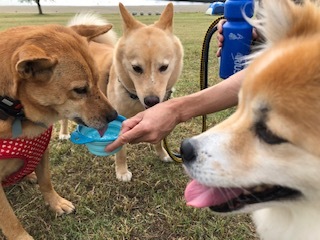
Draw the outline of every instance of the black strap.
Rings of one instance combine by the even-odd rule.
[[[6,120],[11,116],[15,118],[23,119],[25,116],[23,109],[23,107],[19,100],[15,100],[9,97],[5,96],[0,96],[0,120]]]

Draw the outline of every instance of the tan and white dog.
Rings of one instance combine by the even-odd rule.
[[[161,15],[159,20],[151,25],[145,25],[134,18],[120,2],[119,6],[120,12],[123,22],[123,36],[120,37],[114,47],[107,41],[109,32],[105,35],[105,39],[100,40],[99,44],[92,42],[90,46],[91,51],[100,69],[107,69],[110,75],[109,76],[106,94],[113,107],[122,115],[128,118],[148,108],[169,98],[172,89],[181,74],[183,63],[183,48],[180,41],[173,33],[173,4],[169,3]],[[132,176],[131,171],[128,172],[126,150],[124,146],[121,151],[116,154],[115,160],[116,170],[116,176],[119,180],[126,181],[130,181]],[[70,22],[71,25],[80,24],[99,24],[102,20],[91,18],[84,15],[80,15]],[[171,161],[171,159],[162,145],[162,143],[155,144],[155,150],[162,161]],[[101,47],[105,43],[111,50],[113,57],[110,59],[110,50],[104,51]],[[101,61],[100,58],[106,58],[113,61],[111,65],[105,63],[110,61]],[[92,46],[94,43],[98,50],[94,52]]]
[[[146,25],[134,19],[120,2],[119,7],[123,22],[123,34],[118,41],[115,47],[114,52],[113,63],[110,72],[110,76],[107,91],[107,95],[111,103],[120,114],[128,118],[132,116],[169,98],[172,89],[179,77],[182,70],[183,62],[183,49],[180,40],[173,34],[173,4],[169,3],[161,15],[159,20],[151,25]],[[125,146],[116,155],[115,159],[116,167],[116,175],[119,180],[130,182],[132,175],[128,169],[126,161],[126,151]],[[155,150],[162,161],[172,161],[161,142],[155,145]]]
[[[50,140],[52,125],[59,120],[68,119],[98,129],[104,128],[108,123],[117,117],[117,113],[112,107],[105,96],[98,88],[99,72],[96,64],[89,50],[88,41],[110,30],[112,26],[110,24],[101,26],[75,26],[71,28],[57,25],[27,26],[12,28],[0,33],[0,46],[1,52],[0,67],[1,71],[0,78],[0,182],[0,227],[4,235],[9,239],[15,240],[22,239],[33,239],[26,231],[15,215],[5,195],[3,186],[11,184],[35,170],[37,177],[40,191],[49,207],[58,214],[69,213],[74,210],[73,204],[60,196],[54,189],[50,180],[48,144]]]
[[[303,5],[296,5],[289,0],[265,0],[263,4],[263,20],[257,26],[267,39],[266,49],[249,64],[246,76],[239,94],[239,104],[235,113],[222,123],[199,135],[183,141],[181,148],[185,169],[194,180],[188,184],[185,193],[187,204],[196,207],[209,207],[213,211],[222,213],[253,212],[253,218],[261,239],[268,240],[307,240],[320,239],[320,136],[320,15],[319,2],[304,1]]]

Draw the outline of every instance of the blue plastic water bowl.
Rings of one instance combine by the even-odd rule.
[[[89,151],[93,154],[99,156],[107,156],[112,155],[119,151],[122,148],[120,147],[115,150],[111,152],[106,152],[105,149],[106,146],[117,139],[121,129],[122,123],[126,118],[120,115],[112,122],[108,123],[108,127],[103,136],[100,136],[99,132],[96,129],[80,125],[78,125],[75,131],[71,133],[70,139],[72,143],[79,144],[85,144]]]

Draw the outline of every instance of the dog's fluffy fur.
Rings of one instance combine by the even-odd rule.
[[[105,67],[110,73],[106,94],[113,107],[122,115],[128,118],[133,116],[143,110],[165,100],[179,77],[182,69],[183,61],[183,49],[179,39],[173,33],[173,3],[168,4],[157,22],[151,25],[146,25],[134,19],[124,6],[120,2],[119,7],[123,22],[123,34],[119,39],[113,49],[112,65],[107,66],[98,58],[106,52],[100,50],[92,53],[98,64]],[[126,152],[125,146],[116,155],[116,175],[119,180],[130,182],[132,175],[128,169],[126,161]],[[155,145],[156,151],[162,161],[171,161],[170,157],[162,146],[162,142]],[[87,21],[86,17],[78,18],[71,21],[71,24],[95,24],[94,21]],[[97,22],[101,21],[96,19]]]
[[[261,239],[268,240],[305,240],[318,239],[320,235],[320,177],[319,123],[320,99],[320,16],[319,3],[307,1],[301,5],[295,5],[289,0],[265,0],[263,4],[262,14],[263,18],[256,26],[263,32],[267,40],[266,48],[249,64],[246,76],[239,94],[239,105],[235,113],[226,120],[206,132],[182,142],[181,150],[186,171],[194,180],[187,186],[185,194],[188,205],[199,207],[209,207],[216,212],[253,212],[253,218]]]
[[[111,106],[107,99],[98,88],[99,73],[95,62],[92,57],[88,47],[88,41],[108,31],[113,26],[109,25],[99,26],[75,26],[71,28],[57,25],[27,26],[9,29],[0,33],[0,46],[1,52],[0,67],[1,71],[0,80],[0,95],[21,101],[26,118],[22,120],[22,131],[21,138],[32,138],[45,131],[45,129],[61,119],[68,119],[99,129],[117,117],[117,113]],[[39,187],[46,203],[58,214],[69,213],[74,210],[73,204],[57,194],[51,184],[48,159],[48,148],[40,163],[35,170],[38,179]],[[0,185],[0,227],[5,236],[9,239],[33,239],[23,228],[13,211],[5,195],[2,185]],[[9,175],[20,169],[23,164],[22,159],[0,159],[0,180],[2,181]],[[12,138],[12,132],[13,116],[5,120],[0,120],[0,138]]]
[[[116,44],[114,51],[113,63],[110,72],[110,76],[107,91],[107,95],[111,103],[120,114],[128,118],[147,108],[165,100],[168,94],[178,79],[182,69],[183,53],[183,49],[179,39],[173,33],[173,4],[169,3],[161,15],[159,20],[153,24],[147,26],[136,20],[132,16],[125,8],[122,4],[119,4],[120,11],[123,21],[123,34]],[[130,181],[132,174],[128,170],[126,162],[126,151],[124,146],[116,155],[116,172],[117,178],[123,181]],[[171,161],[161,142],[155,145],[155,150],[162,161]],[[136,99],[129,95],[134,93]]]

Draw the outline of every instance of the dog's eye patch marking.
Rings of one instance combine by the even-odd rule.
[[[159,67],[159,72],[163,72],[167,70],[169,65],[167,64],[165,64]]]
[[[288,141],[272,133],[267,127],[264,122],[257,122],[254,127],[254,130],[257,136],[262,140],[268,144],[275,145],[275,144],[279,144],[287,142]]]
[[[132,65],[133,70],[137,73],[140,74],[144,73],[143,72],[142,66],[141,68],[139,65]]]

